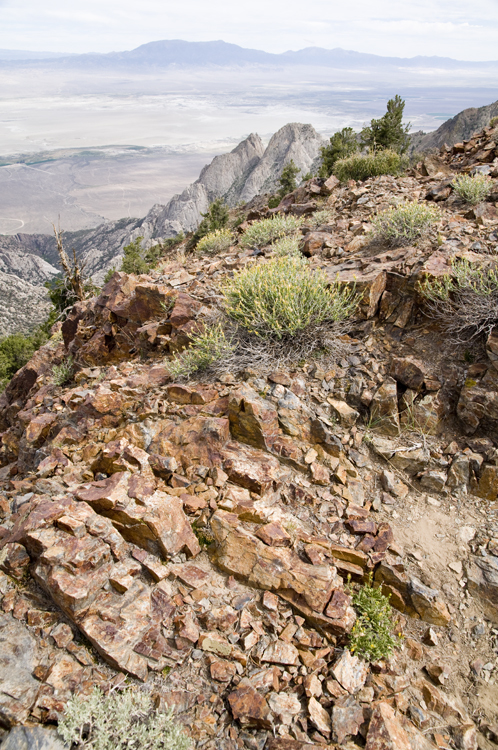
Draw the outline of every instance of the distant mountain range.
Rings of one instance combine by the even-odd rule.
[[[160,69],[172,67],[196,67],[273,66],[284,67],[300,65],[305,66],[357,69],[364,67],[380,69],[384,68],[439,69],[454,70],[463,67],[472,69],[498,67],[498,61],[479,62],[454,60],[450,58],[417,56],[412,58],[385,57],[336,48],[331,50],[317,47],[310,47],[297,51],[289,51],[277,54],[242,47],[222,41],[198,42],[189,42],[181,40],[164,40],[144,44],[130,51],[114,52],[103,54],[75,54],[40,52],[27,52],[16,50],[0,50],[0,67],[11,66],[34,66],[43,61],[44,65],[51,68],[72,68],[91,70],[98,68],[143,69]]]

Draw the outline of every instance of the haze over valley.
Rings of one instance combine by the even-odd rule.
[[[60,215],[62,225],[70,231],[94,227],[107,220],[144,216],[155,203],[163,204],[197,178],[202,167],[217,154],[228,152],[251,132],[257,132],[266,145],[274,132],[289,122],[310,123],[324,137],[347,125],[357,129],[384,112],[387,99],[399,92],[406,101],[405,115],[414,130],[432,131],[463,108],[485,106],[496,99],[496,63],[460,63],[442,58],[394,59],[330,50],[274,55],[219,43],[209,45],[165,42],[145,45],[130,53],[21,60],[22,52],[0,51],[0,233],[34,232],[51,233],[51,224]]]

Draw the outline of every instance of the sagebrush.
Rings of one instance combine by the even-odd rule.
[[[304,257],[284,256],[273,258],[268,262],[245,268],[228,281],[222,289],[224,309],[226,314],[249,332],[257,336],[281,338],[294,335],[312,325],[319,325],[327,320],[336,322],[345,320],[351,315],[357,304],[356,296],[352,290],[342,286],[337,282],[331,285],[325,273],[320,270],[312,270]]]
[[[234,346],[230,339],[226,336],[222,324],[219,322],[211,326],[207,326],[202,332],[192,335],[189,347],[174,357],[168,365],[172,378],[187,378],[197,372],[206,370],[225,359],[233,352]]]
[[[190,746],[190,741],[173,718],[172,711],[162,712],[155,709],[150,696],[140,690],[128,688],[120,692],[115,691],[105,696],[100,689],[95,688],[90,695],[84,697],[75,695],[67,702],[64,714],[59,719],[58,732],[69,747],[88,748],[95,750],[187,750]]]
[[[338,160],[333,167],[333,174],[342,182],[352,179],[362,181],[372,177],[384,175],[398,175],[410,165],[408,158],[390,149],[379,151],[371,151],[367,154],[356,153],[346,158]]]
[[[257,221],[250,225],[245,231],[240,240],[240,245],[244,247],[263,247],[268,245],[278,239],[290,234],[294,234],[301,227],[304,222],[303,217],[287,216],[278,214],[274,217]]]
[[[459,175],[453,182],[453,189],[463,200],[472,205],[476,205],[486,199],[493,189],[493,180],[487,175],[477,173],[473,176],[469,175]]]
[[[388,658],[399,643],[399,637],[393,633],[395,620],[389,600],[382,592],[380,588],[373,588],[371,576],[366,584],[360,587],[359,591],[353,595],[353,604],[357,614],[357,618],[350,635],[350,643],[349,648],[352,653],[363,658],[368,661],[373,662]]]
[[[325,225],[332,221],[333,215],[333,211],[329,208],[325,208],[316,211],[312,214],[310,218],[314,226]]]
[[[456,342],[467,342],[484,334],[489,335],[490,331],[498,324],[498,269],[496,265],[486,267],[463,258],[453,260],[450,273],[438,278],[424,280],[420,286],[420,290],[426,301],[426,310],[430,316],[442,323],[450,337]]]
[[[372,222],[373,227],[372,234],[390,245],[408,245],[427,234],[430,229],[440,218],[439,210],[435,207],[413,202],[409,202],[390,208],[375,217]]]
[[[212,254],[226,250],[233,244],[233,235],[231,230],[227,228],[223,228],[212,231],[200,239],[196,247],[196,252],[200,254],[201,253]]]

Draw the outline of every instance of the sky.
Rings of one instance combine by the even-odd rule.
[[[148,42],[164,39],[181,39],[189,41],[222,40],[243,46],[277,53],[312,46],[331,48],[336,47],[381,55],[405,57],[420,55],[435,55],[465,60],[498,60],[498,0],[347,0],[313,0],[307,3],[302,0],[205,0],[32,0],[0,0],[0,48],[62,52],[104,52],[128,50]]]

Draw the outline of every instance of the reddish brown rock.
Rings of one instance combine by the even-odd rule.
[[[271,523],[263,526],[256,531],[256,536],[268,545],[272,547],[287,547],[291,545],[291,538],[288,533],[284,530],[280,524],[276,523]]]
[[[361,707],[351,695],[346,697],[340,698],[336,701],[332,710],[332,720],[333,740],[342,746],[347,736],[355,736],[358,734],[360,727],[364,721],[364,713]]]
[[[394,357],[391,363],[390,374],[395,380],[416,391],[420,391],[423,386],[426,375],[426,366],[422,361],[410,356],[405,357]]]
[[[233,692],[228,695],[228,700],[232,714],[234,719],[245,725],[267,728],[271,727],[271,716],[269,707],[265,698],[252,687],[241,685]]]
[[[279,433],[278,416],[273,404],[263,399],[249,386],[244,385],[229,396],[229,415],[231,435],[241,442],[263,450],[270,450],[272,441]]]
[[[370,723],[366,740],[366,750],[412,750],[412,746],[406,733],[390,705],[384,702],[380,702],[375,706]]]

